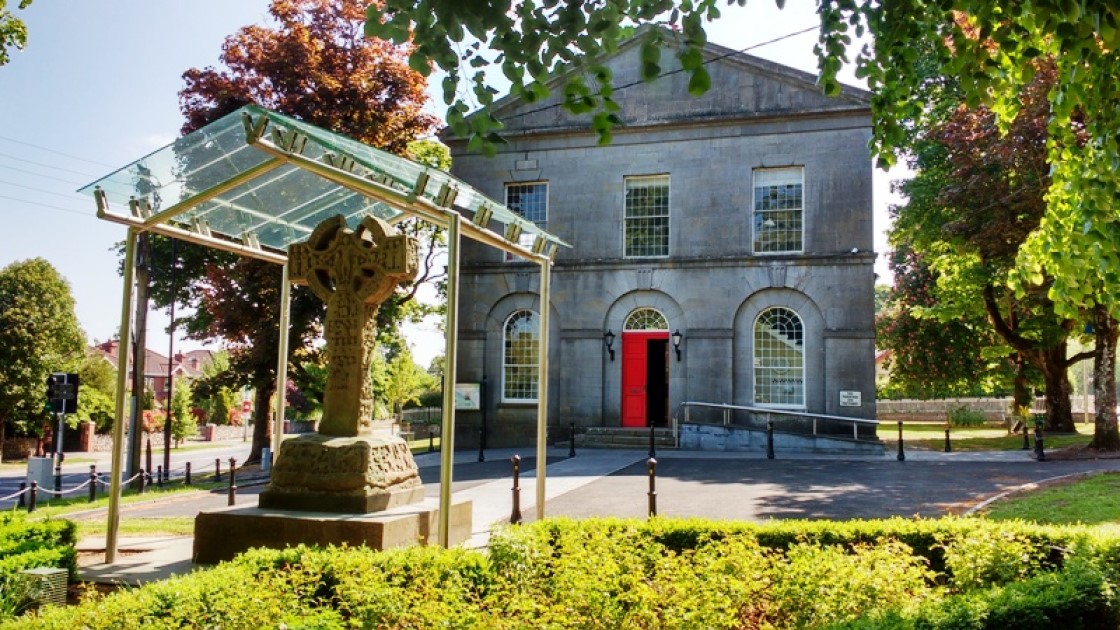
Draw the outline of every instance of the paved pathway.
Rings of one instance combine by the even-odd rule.
[[[760,521],[772,518],[876,518],[898,515],[932,517],[961,512],[992,496],[1022,485],[1071,474],[1102,470],[1120,470],[1120,460],[1036,462],[1023,452],[965,453],[907,452],[907,461],[898,462],[892,453],[880,458],[784,456],[771,460],[752,454],[664,451],[657,453],[657,502],[659,515]],[[647,453],[633,450],[582,450],[572,459],[566,449],[550,449],[546,491],[546,516],[595,516],[646,517],[648,505]],[[468,546],[485,547],[492,524],[508,522],[512,506],[510,449],[487,451],[487,462],[477,463],[477,453],[457,453],[453,479],[455,498],[472,500],[474,532]],[[191,537],[121,540],[121,562],[114,566],[94,565],[81,569],[87,578],[138,582],[190,570]],[[222,493],[202,494],[123,509],[123,517],[188,516],[227,505],[227,497]],[[531,457],[522,458],[521,491],[522,515],[527,522],[535,518],[535,460]],[[428,497],[438,496],[438,453],[416,456]],[[249,487],[239,493],[239,503],[250,503],[260,488]],[[86,551],[103,549],[103,540],[87,540],[81,544]]]

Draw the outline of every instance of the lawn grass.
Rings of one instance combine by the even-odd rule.
[[[1102,472],[1091,476],[1054,484],[1030,491],[1015,494],[994,503],[980,513],[983,517],[995,520],[1023,519],[1045,524],[1120,525],[1120,472]]]
[[[988,425],[979,427],[950,427],[950,442],[953,450],[962,452],[979,451],[1002,451],[1023,449],[1023,433],[1009,434],[1005,427]],[[946,424],[937,422],[903,422],[903,437],[905,447],[923,450],[944,450]],[[1087,445],[1092,439],[1092,425],[1082,425],[1077,428],[1083,432],[1076,434],[1044,434],[1044,445],[1046,449]],[[897,423],[882,423],[878,430],[878,435],[885,443],[897,444]],[[1034,442],[1033,427],[1030,431],[1030,443],[1033,448]]]
[[[89,510],[106,509],[109,505],[109,497],[106,489],[99,489],[97,500],[90,502],[85,489],[76,496],[67,496],[62,498],[38,501],[32,516],[42,518],[55,518]],[[171,480],[162,487],[150,486],[142,493],[127,487],[122,492],[121,505],[135,503],[178,495],[227,487],[229,481],[217,482],[207,480],[199,481],[187,486],[178,480]]]
[[[177,517],[143,518],[133,518],[125,517],[120,520],[118,530],[119,536],[149,536],[164,535],[185,536],[193,534],[195,517],[187,516]],[[76,520],[78,538],[103,536],[107,535],[107,518]]]

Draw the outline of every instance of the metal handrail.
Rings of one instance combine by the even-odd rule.
[[[686,401],[679,404],[676,412],[672,417],[673,433],[678,449],[680,444],[679,421],[680,411],[684,410],[684,423],[691,423],[689,411],[691,407],[699,407],[719,409],[724,410],[722,426],[731,426],[730,416],[732,411],[744,411],[749,413],[764,414],[769,420],[772,415],[811,419],[813,423],[812,428],[812,435],[818,435],[818,420],[837,422],[851,423],[853,430],[853,438],[859,440],[859,425],[866,425],[877,426],[881,423],[878,420],[795,411],[763,407],[759,407],[721,403],[710,403],[695,401]]]

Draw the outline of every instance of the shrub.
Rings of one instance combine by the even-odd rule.
[[[970,427],[983,426],[986,421],[986,417],[982,412],[973,410],[963,406],[959,406],[949,410],[947,418],[948,424],[953,427]]]
[[[554,519],[498,530],[487,554],[463,549],[415,548],[377,552],[362,548],[254,550],[216,568],[86,602],[75,608],[46,610],[10,625],[41,628],[222,627],[385,628],[790,628],[794,627],[907,628],[1116,627],[1119,606],[1115,591],[1120,542],[1093,529],[953,518],[925,520],[734,522],[653,518],[649,520],[603,519]]]

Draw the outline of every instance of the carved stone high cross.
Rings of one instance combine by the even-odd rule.
[[[375,316],[380,305],[401,281],[414,278],[418,268],[418,247],[415,238],[399,234],[386,221],[370,216],[365,217],[356,230],[349,229],[343,216],[334,216],[317,226],[307,241],[289,246],[289,277],[293,283],[306,284],[327,306],[325,333],[328,357],[328,373],[319,433],[333,436],[354,436],[368,432],[374,408],[372,385],[369,372],[375,345]]]

